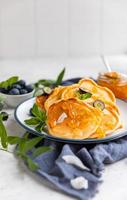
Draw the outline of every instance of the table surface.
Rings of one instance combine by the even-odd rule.
[[[24,200],[28,199],[33,200],[37,199],[38,200],[46,199],[51,200],[65,200],[74,199],[57,190],[49,183],[28,170],[21,161],[18,160],[13,154],[2,151],[0,151],[0,199],[11,200]],[[97,77],[98,72],[105,71],[105,68],[100,58],[98,57],[91,57],[93,58],[77,59],[49,59],[27,60],[0,60],[0,69],[1,75],[0,80],[6,79],[10,76],[14,75],[18,75],[23,78],[31,82],[38,80],[40,78],[54,78],[58,73],[65,65],[66,69],[66,73],[65,78],[84,76],[90,76]],[[103,174],[102,178],[104,182],[99,186],[99,191],[94,200],[126,200],[127,198],[126,182],[127,178],[127,158],[114,164],[106,166],[105,170]],[[108,58],[113,69],[116,69],[125,73],[127,73],[127,56],[116,56],[112,57],[108,57]],[[13,135],[17,134],[21,134],[25,131],[15,122],[13,115],[13,110],[8,109],[9,114],[10,112],[10,117],[6,124],[9,134]]]

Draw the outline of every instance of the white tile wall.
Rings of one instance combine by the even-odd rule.
[[[86,23],[90,23],[92,24],[100,22],[100,0],[70,0],[70,10],[71,14],[70,16],[72,25],[73,24],[82,24],[82,25]]]
[[[5,25],[28,25],[33,24],[34,18],[34,0],[0,0],[0,24]]]
[[[104,52],[109,54],[116,53],[127,53],[127,0],[103,0],[103,12],[104,10],[103,19],[103,48]]]
[[[9,58],[13,57],[14,58],[29,57],[33,57],[34,55],[34,38],[35,40],[34,33],[34,26],[32,25],[13,26],[9,25],[4,25],[0,27],[0,58]]]
[[[70,0],[36,0],[36,5],[37,13],[36,11],[37,18],[37,22],[38,24],[45,23],[68,23],[68,1]]]
[[[42,57],[44,56],[49,57],[55,56],[54,57],[60,56],[61,58],[64,54],[64,56],[68,56],[68,29],[67,24],[53,23],[42,23],[44,24],[39,24],[37,28],[37,43],[36,50],[37,56]]]
[[[33,58],[38,57],[75,57],[82,57],[90,55],[98,55],[104,53],[108,54],[125,53],[127,52],[127,0],[0,0],[0,58],[20,58],[29,57]]]
[[[82,56],[96,55],[100,53],[100,40],[99,24],[95,23],[97,24],[86,23],[84,27],[84,25],[85,24],[81,23],[77,24],[71,24],[70,27],[70,55],[71,57],[75,56],[84,57]]]

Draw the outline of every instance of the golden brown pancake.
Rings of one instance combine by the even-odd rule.
[[[100,125],[99,126],[95,132],[95,134],[94,132],[91,136],[91,138],[102,138],[116,130],[119,129],[120,125],[121,127],[120,117],[119,119],[119,115],[113,108],[106,106],[108,107],[104,109],[102,113],[103,113]]]
[[[87,90],[93,94],[97,97],[102,99],[104,102],[108,102],[113,101],[111,102],[116,102],[115,96],[114,95],[108,88],[97,85],[92,79],[81,79],[79,82],[80,87]]]
[[[46,110],[47,112],[49,108],[53,103],[54,103],[60,99],[61,99],[61,96],[64,89],[64,87],[60,86],[61,87],[56,87],[48,98],[44,105],[44,106]]]
[[[75,84],[71,85],[67,87],[66,86],[62,93],[61,98],[62,99],[66,100],[67,99],[73,98],[77,98],[77,94],[76,93],[79,89],[79,84]]]
[[[48,99],[48,95],[44,95],[36,97],[36,104],[43,110],[45,110],[44,105],[47,99]]]
[[[69,138],[81,139],[88,138],[91,134],[95,132],[101,122],[101,111],[87,104],[81,102],[75,99],[70,99],[66,100],[62,100],[51,105],[48,110],[48,126],[49,132],[50,134],[58,137]]]

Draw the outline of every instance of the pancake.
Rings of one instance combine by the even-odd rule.
[[[65,87],[59,86],[61,87],[56,87],[46,101],[44,105],[46,111],[48,112],[49,107],[54,103],[60,99],[61,99],[61,96],[63,91]]]
[[[46,110],[45,109],[44,105],[47,99],[48,99],[48,95],[44,95],[36,97],[36,103],[42,110]]]
[[[81,102],[75,99],[69,99],[67,100],[62,100],[56,103],[49,107],[48,114],[48,122],[47,120],[48,125],[48,129],[50,134],[58,137],[74,139],[83,139],[87,138],[93,133],[94,133],[100,124],[101,122],[101,114],[102,112],[97,109],[92,107],[87,104]]]
[[[100,125],[95,132],[96,133],[94,133],[89,137],[94,138],[102,138],[109,134],[110,134],[121,127],[122,124],[121,124],[120,120],[119,115],[115,109],[113,109],[110,105],[109,107],[107,106],[102,113],[103,113],[102,116],[101,122]]]
[[[77,92],[79,89],[79,84],[73,84],[73,85],[66,87],[65,88],[62,93],[61,99],[65,99],[64,100],[72,98],[77,98],[76,90]]]
[[[82,89],[87,90],[93,94],[97,97],[101,98],[104,102],[116,102],[116,100],[114,95],[111,90],[105,87],[100,86],[95,83],[92,79],[81,79],[79,82],[80,88],[84,88]]]

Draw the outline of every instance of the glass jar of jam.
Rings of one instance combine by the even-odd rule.
[[[116,97],[123,100],[127,100],[127,76],[123,74],[116,72],[115,72],[111,71],[113,72],[108,72],[99,74],[98,81],[97,81],[99,85],[104,86],[108,88],[113,92]]]

